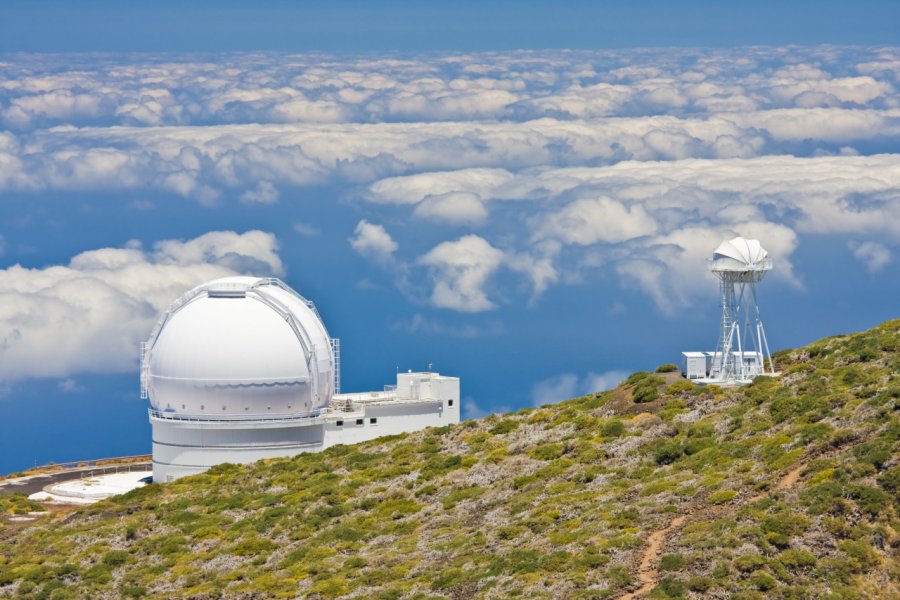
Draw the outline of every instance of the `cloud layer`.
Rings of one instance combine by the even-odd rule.
[[[84,252],[73,257],[67,265],[30,269],[15,265],[0,271],[0,381],[30,377],[65,377],[76,372],[117,372],[134,370],[137,364],[139,344],[148,334],[158,316],[170,302],[192,287],[215,278],[246,273],[280,275],[283,271],[276,239],[270,233],[251,231],[242,234],[218,230],[190,240],[164,240],[145,251],[137,241],[120,248],[104,248]]]
[[[665,314],[689,305],[710,288],[704,260],[724,236],[758,237],[777,260],[773,277],[798,289],[804,284],[793,254],[808,239],[833,236],[842,250],[873,274],[892,269],[900,228],[900,48],[819,47],[519,52],[415,56],[347,56],[250,53],[206,56],[70,57],[16,55],[0,65],[0,198],[88,192],[137,192],[180,197],[221,211],[238,202],[263,212],[293,202],[298,189],[332,185],[341,201],[315,210],[354,210],[349,231],[321,232],[348,241],[347,249],[392,271],[398,286],[414,304],[463,313],[495,310],[522,297],[535,304],[552,286],[576,284],[599,274],[648,295]],[[179,268],[246,272],[253,263],[276,273],[281,268],[273,241],[254,246],[243,236],[228,241],[241,247],[224,253],[201,242],[161,242],[155,250],[121,249],[107,253],[124,264],[102,267],[123,276],[135,254],[138,267],[154,271],[171,265],[155,254],[177,246]],[[132,314],[144,305],[129,296],[111,295],[111,311]],[[81,277],[98,253],[77,256],[64,272]],[[29,271],[11,267],[4,272],[15,295]],[[110,277],[93,275],[81,293],[97,296]],[[33,293],[42,299],[73,303],[54,290],[57,283]],[[320,230],[305,222],[294,225],[298,235],[316,235]],[[24,358],[6,371],[27,370]]]

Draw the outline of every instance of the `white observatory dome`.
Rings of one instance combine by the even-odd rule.
[[[330,337],[313,304],[276,279],[230,277],[209,282],[193,289],[174,302],[163,314],[143,349],[141,372],[142,385],[154,409],[168,414],[217,418],[299,415],[317,412],[327,406],[334,392],[334,362]]]
[[[772,267],[772,263],[768,256],[768,252],[763,248],[758,240],[736,237],[720,244],[714,252],[710,267],[713,272],[728,272],[769,271]]]

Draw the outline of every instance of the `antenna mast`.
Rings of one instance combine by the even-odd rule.
[[[710,271],[716,275],[720,282],[721,304],[722,311],[720,329],[715,353],[713,354],[709,377],[711,383],[734,384],[748,383],[758,375],[775,375],[757,300],[756,285],[773,266],[766,250],[761,247],[759,241],[738,237],[722,243],[715,251],[709,265]],[[770,367],[767,372],[766,361]]]

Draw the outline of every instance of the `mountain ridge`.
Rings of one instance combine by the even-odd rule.
[[[803,348],[779,351],[774,358],[783,375],[739,388],[699,387],[664,373],[634,373],[616,390],[475,421],[246,466],[220,465],[203,474],[162,485],[152,485],[72,513],[43,517],[28,526],[5,522],[0,530],[0,597],[43,598],[257,598],[280,597],[339,598],[669,598],[865,598],[897,595],[900,570],[897,566],[900,416],[900,319],[865,332],[825,338]]]

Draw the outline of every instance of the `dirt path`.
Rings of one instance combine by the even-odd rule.
[[[670,533],[683,525],[687,519],[688,515],[681,515],[673,519],[665,528],[654,531],[649,535],[647,546],[643,552],[637,573],[638,581],[641,585],[637,589],[619,596],[617,600],[633,600],[646,594],[656,587],[659,581],[659,574],[657,566],[659,557]],[[781,477],[772,489],[748,499],[747,504],[755,503],[767,497],[774,491],[782,491],[794,487],[800,479],[801,474],[807,465],[805,461]]]
[[[673,519],[666,528],[657,530],[650,534],[647,547],[644,551],[637,573],[638,581],[642,584],[638,589],[620,596],[618,600],[631,600],[649,592],[657,585],[659,573],[656,565],[668,535],[672,530],[681,527],[688,516],[682,515]]]
[[[805,461],[784,475],[776,484],[773,489],[759,494],[749,499],[747,503],[752,504],[762,500],[769,496],[772,491],[781,491],[793,488],[799,480],[802,472],[807,467],[807,463]]]

